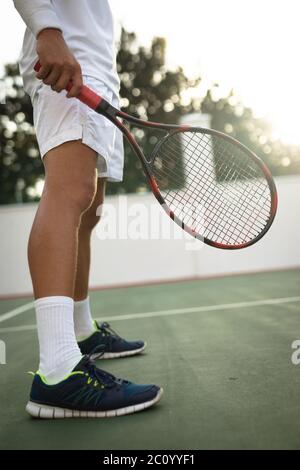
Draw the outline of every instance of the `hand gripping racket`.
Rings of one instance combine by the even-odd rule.
[[[240,249],[254,244],[266,234],[274,219],[277,208],[277,191],[271,174],[265,163],[250,150],[232,137],[215,130],[196,127],[171,125],[141,120],[115,108],[90,88],[83,86],[77,99],[108,119],[124,134],[141,163],[153,194],[171,219],[192,236],[213,247],[225,249]],[[123,123],[123,120],[138,127],[161,130],[163,134],[150,155],[145,155],[133,135]],[[35,72],[40,69],[39,61],[35,67]],[[72,86],[68,84],[67,91]]]

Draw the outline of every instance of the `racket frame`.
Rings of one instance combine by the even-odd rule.
[[[142,120],[115,108],[109,103],[105,99],[101,98],[94,110],[108,119],[121,131],[138,157],[142,165],[152,191],[155,197],[169,217],[179,226],[191,236],[200,240],[206,244],[219,249],[233,250],[245,248],[254,244],[264,236],[271,226],[276,215],[278,203],[278,199],[276,187],[270,171],[265,163],[253,152],[240,142],[232,137],[220,131],[199,127],[184,125],[163,124],[155,122]],[[216,242],[198,233],[182,221],[169,207],[165,201],[160,191],[157,183],[151,171],[151,163],[163,142],[172,134],[185,131],[194,132],[198,132],[221,138],[236,146],[245,153],[259,166],[263,173],[268,184],[271,196],[271,201],[270,216],[268,222],[261,232],[254,238],[247,242],[233,245]],[[159,142],[148,159],[138,144],[130,130],[124,125],[120,119],[124,120],[140,128],[149,128],[168,132]]]

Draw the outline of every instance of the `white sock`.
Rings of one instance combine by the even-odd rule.
[[[40,358],[39,371],[46,379],[48,384],[54,384],[59,382],[67,376],[81,359],[82,355],[79,348],[75,337],[73,316],[74,302],[72,298],[61,296],[52,296],[39,299],[35,301],[38,335],[40,351]]]
[[[90,306],[89,297],[81,301],[74,301],[74,324],[76,339],[80,340],[84,339],[91,335],[95,330],[94,324],[92,319]]]

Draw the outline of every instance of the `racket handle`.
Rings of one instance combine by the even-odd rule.
[[[100,104],[103,98],[94,91],[88,87],[84,85],[83,85],[79,94],[77,97],[81,102],[85,104],[91,108],[95,110]],[[34,69],[36,73],[40,70],[41,66],[41,65],[39,61],[35,64]],[[66,91],[70,91],[73,85],[71,80],[69,82],[66,87]]]

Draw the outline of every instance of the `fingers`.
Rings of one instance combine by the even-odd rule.
[[[83,83],[82,78],[82,74],[80,66],[79,66],[76,71],[72,79],[72,86],[68,92],[67,95],[68,98],[77,97],[80,93]]]
[[[51,64],[49,63],[43,63],[39,71],[36,75],[37,78],[42,80],[46,85],[51,86],[52,90],[59,92],[66,89],[69,82],[72,82],[72,86],[70,90],[67,95],[69,97],[77,97],[80,91],[82,84],[82,76],[81,69],[78,63],[74,59],[74,62],[56,63]]]
[[[66,88],[68,84],[72,78],[72,73],[67,70],[61,73],[55,83],[51,85],[51,87],[54,91],[59,92],[66,89]]]
[[[61,69],[59,68],[52,68],[52,71],[50,68],[50,71],[47,76],[43,80],[43,82],[47,85],[51,86],[53,88],[59,79],[61,73]]]
[[[47,64],[45,65],[41,65],[40,69],[36,75],[37,78],[41,80],[44,80],[48,76],[51,71],[51,66]]]

